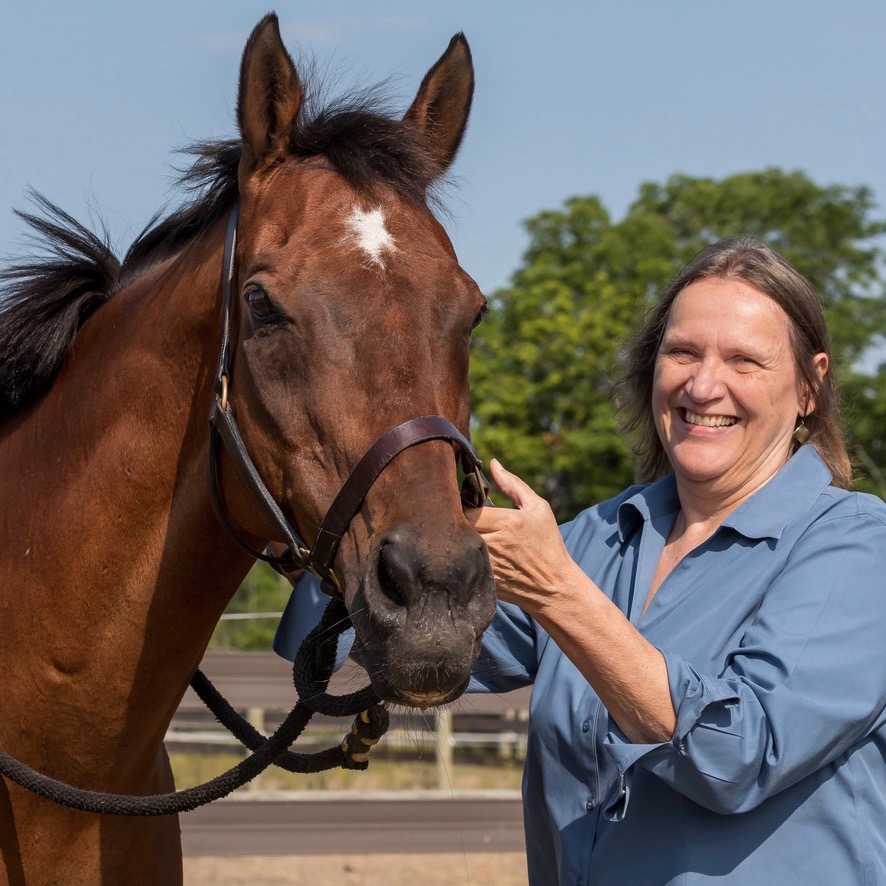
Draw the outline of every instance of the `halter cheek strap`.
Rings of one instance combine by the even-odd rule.
[[[407,448],[433,440],[447,440],[453,444],[466,476],[462,488],[462,499],[470,508],[484,505],[489,486],[481,471],[482,463],[470,442],[451,422],[437,414],[410,419],[384,433],[358,462],[321,522],[313,544],[309,546],[287,518],[267,488],[248,452],[237,425],[230,402],[230,332],[237,222],[239,211],[239,201],[231,212],[226,235],[222,284],[222,337],[215,382],[216,398],[209,415],[210,434],[208,468],[211,497],[219,521],[233,541],[246,553],[286,572],[305,568],[321,578],[321,586],[327,593],[342,595],[343,589],[332,568],[341,540],[377,478],[396,456]],[[278,558],[256,550],[241,540],[227,519],[219,487],[217,467],[219,452],[222,447],[231,459],[243,484],[249,491],[265,518],[273,525],[288,548],[288,553]]]

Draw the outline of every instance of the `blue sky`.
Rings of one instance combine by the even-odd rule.
[[[296,60],[311,55],[343,72],[343,83],[394,78],[394,92],[405,110],[424,74],[457,30],[465,31],[472,49],[478,79],[473,114],[448,196],[450,233],[463,264],[487,292],[507,282],[526,244],[519,221],[574,194],[598,193],[615,217],[623,213],[643,180],[662,180],[676,172],[717,176],[774,165],[805,171],[820,183],[869,184],[880,201],[886,200],[886,3],[879,2],[678,2],[674,3],[458,0],[441,3],[328,1],[277,4],[284,37]],[[173,149],[197,138],[232,135],[239,56],[251,28],[272,6],[265,2],[155,2],[137,4],[88,0],[65,5],[38,1],[5,9],[0,45],[0,255],[14,254],[23,227],[11,214],[29,184],[83,220],[97,208],[121,249],[170,196]]]

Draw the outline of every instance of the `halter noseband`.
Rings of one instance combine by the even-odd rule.
[[[239,201],[232,208],[228,223],[223,257],[221,343],[215,381],[216,398],[210,411],[209,482],[213,505],[220,522],[234,542],[248,554],[286,572],[305,568],[320,577],[323,591],[333,596],[342,595],[343,589],[333,569],[334,561],[340,542],[374,482],[397,455],[409,447],[433,440],[447,440],[455,445],[466,477],[462,487],[462,498],[468,506],[479,507],[485,501],[488,485],[481,471],[482,463],[469,440],[448,420],[438,415],[423,416],[407,420],[381,435],[361,459],[344,484],[321,522],[313,543],[310,547],[287,518],[265,485],[247,450],[235,420],[229,399],[231,350],[230,334],[235,255]],[[242,482],[250,492],[263,514],[276,529],[289,549],[285,555],[276,557],[254,550],[238,536],[226,517],[218,484],[217,461],[221,445],[231,459]]]

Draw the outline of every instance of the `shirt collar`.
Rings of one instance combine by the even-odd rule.
[[[786,525],[810,507],[824,488],[830,484],[832,475],[813,445],[805,444],[771,480],[724,519],[722,526],[731,528],[750,539],[779,538]],[[632,493],[618,506],[617,517],[619,536],[622,543],[630,536],[639,523],[664,514],[676,512],[680,507],[674,474],[668,474],[663,478]]]
[[[680,506],[674,473],[670,473],[657,481],[646,486],[639,487],[620,504],[617,510],[617,518],[619,537],[622,544],[632,534],[639,524],[658,516],[679,511]]]
[[[726,517],[721,526],[732,528],[746,537],[756,539],[779,538],[787,524],[809,508],[815,502],[822,491],[831,483],[832,475],[814,446],[807,444],[799,449],[770,481]]]

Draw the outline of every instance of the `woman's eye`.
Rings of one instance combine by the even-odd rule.
[[[260,288],[253,288],[246,292],[245,297],[248,305],[254,317],[261,321],[266,321],[274,319],[278,316],[274,305],[265,291]]]

